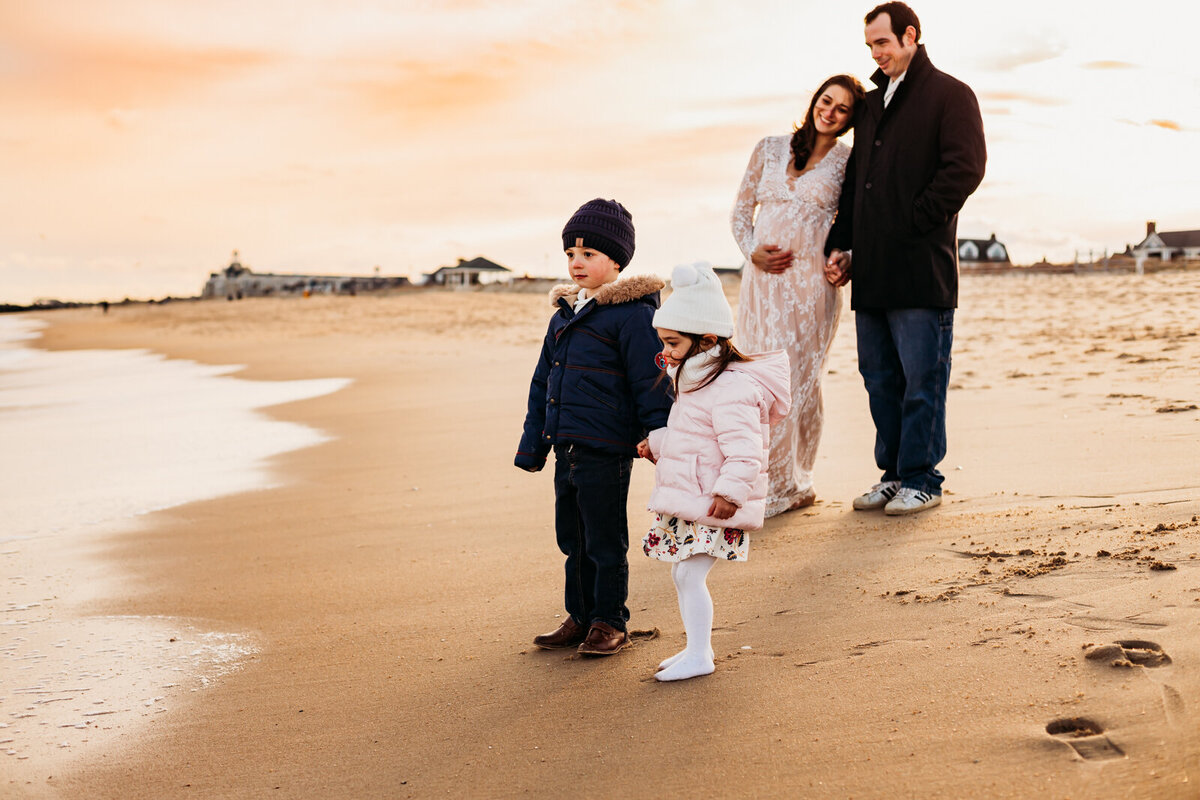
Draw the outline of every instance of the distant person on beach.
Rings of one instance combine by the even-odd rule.
[[[790,360],[792,401],[790,415],[771,430],[766,517],[812,505],[816,500],[813,471],[823,423],[821,378],[840,315],[842,300],[840,290],[823,279],[825,240],[836,211],[850,147],[836,140],[852,127],[853,115],[865,93],[857,78],[835,74],[814,92],[804,119],[791,135],[769,136],[758,142],[749,161],[731,216],[733,234],[748,263],[742,275],[735,340],[748,351],[786,350]]]
[[[983,178],[987,154],[979,105],[970,87],[933,67],[920,40],[920,23],[914,11],[901,1],[876,6],[865,18],[865,39],[878,68],[871,79],[877,88],[868,93],[855,114],[855,140],[845,177],[837,216],[826,242],[826,278],[836,287],[853,279],[851,305],[855,309],[858,359],[876,432],[875,457],[881,480],[852,503],[856,510],[884,509],[888,515],[912,514],[940,505],[944,477],[937,467],[946,454],[946,403],[958,285],[956,235],[957,214]]]
[[[640,276],[617,280],[635,252],[635,232],[630,213],[617,201],[597,199],[584,204],[570,219],[561,233],[572,284],[551,290],[552,316],[530,387],[527,413],[514,464],[532,473],[542,469],[552,448],[555,456],[556,537],[565,559],[565,618],[556,630],[534,637],[533,644],[546,649],[577,648],[580,653],[604,657],[628,647],[628,525],[626,509],[632,462],[638,443],[649,433],[666,425],[673,395],[655,360],[661,346],[651,323],[664,282],[655,276]]]
[[[744,355],[729,341],[734,331],[733,316],[720,281],[710,266],[678,266],[672,274],[672,291],[653,318],[676,396],[666,429],[655,430],[638,447],[639,454],[656,462],[655,486],[648,505],[657,518],[643,540],[643,551],[650,557],[670,563],[686,637],[686,649],[662,662],[655,676],[658,681],[676,681],[709,674],[715,670],[711,638],[714,607],[705,580],[717,560],[746,561],[748,553],[748,531],[762,528],[768,487],[767,462],[770,425],[786,417],[792,400],[787,353],[779,351],[753,356]]]

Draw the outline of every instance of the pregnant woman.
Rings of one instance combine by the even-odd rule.
[[[824,243],[836,211],[850,147],[837,139],[852,127],[855,107],[865,97],[862,85],[850,75],[836,75],[826,80],[813,96],[805,118],[791,135],[764,137],[754,149],[731,216],[733,235],[749,264],[743,269],[735,338],[738,347],[748,353],[785,349],[790,358],[792,402],[790,415],[771,428],[767,517],[815,503],[812,474],[822,427],[821,376],[841,312],[841,292],[824,279]]]

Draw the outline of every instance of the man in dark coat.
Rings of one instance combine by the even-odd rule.
[[[853,278],[851,304],[855,311],[859,364],[876,430],[875,454],[882,481],[854,501],[855,510],[884,509],[887,514],[912,514],[940,504],[943,475],[936,469],[946,452],[945,409],[958,282],[956,237],[957,213],[982,179],[987,155],[977,98],[968,86],[935,68],[920,43],[920,24],[914,11],[900,1],[877,6],[866,17],[866,41],[879,68],[871,78],[877,86],[856,109],[854,148],[847,167],[837,217],[826,242],[826,279],[839,287]]]

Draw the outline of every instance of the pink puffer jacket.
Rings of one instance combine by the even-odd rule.
[[[790,372],[786,352],[777,351],[753,356],[753,361],[730,364],[714,382],[696,391],[680,391],[670,413],[667,427],[650,432],[649,447],[656,460],[655,488],[648,504],[649,510],[712,526],[752,530],[762,528],[764,518],[770,425],[787,415],[791,405]],[[721,520],[706,515],[714,496],[721,496],[739,507],[731,519]]]

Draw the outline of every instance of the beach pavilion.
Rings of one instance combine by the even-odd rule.
[[[457,288],[466,288],[484,283],[511,279],[511,270],[482,257],[477,257],[469,261],[460,258],[455,266],[440,268],[434,272],[426,275],[426,284],[438,285]]]

